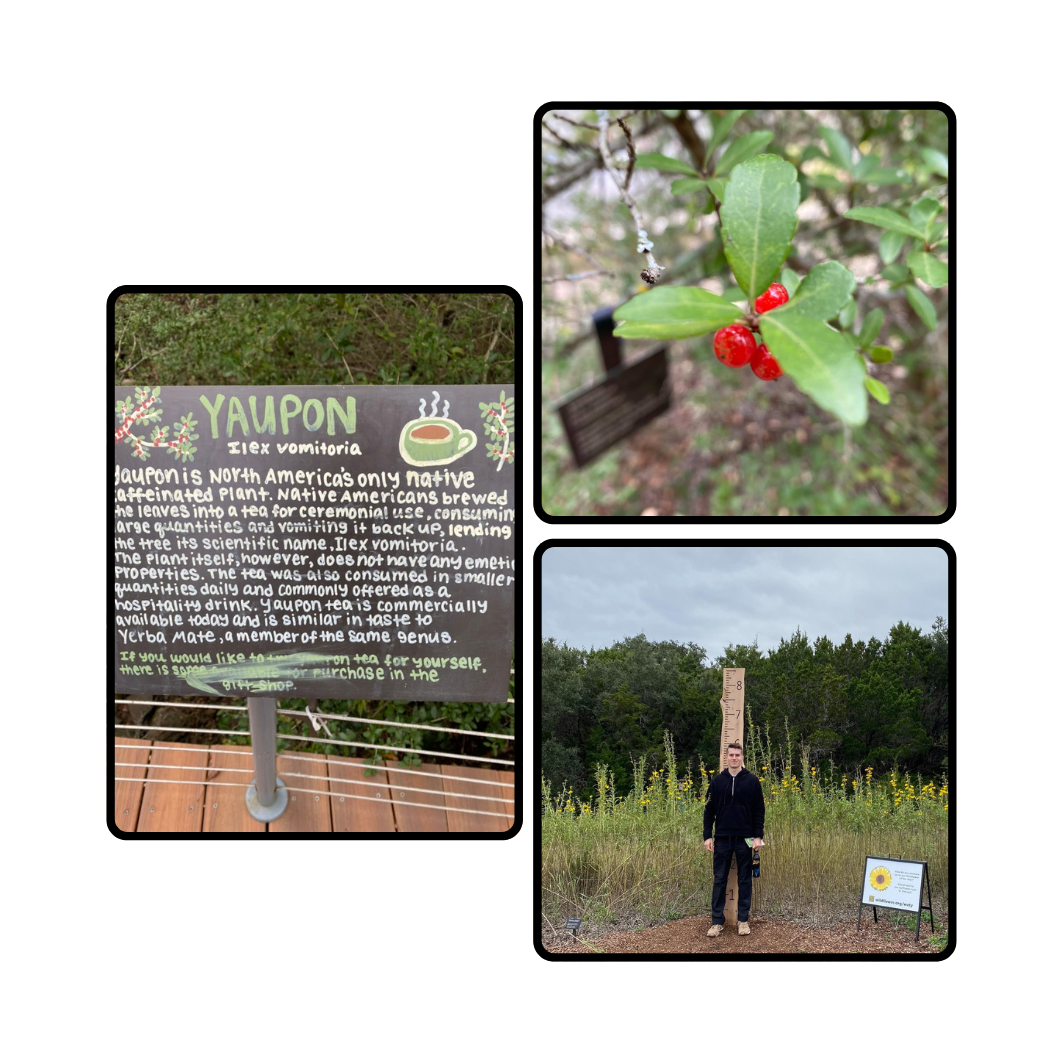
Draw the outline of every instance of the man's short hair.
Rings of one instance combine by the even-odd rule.
[[[728,744],[727,749],[735,748],[742,752],[742,746],[740,742],[736,741],[733,741]]]

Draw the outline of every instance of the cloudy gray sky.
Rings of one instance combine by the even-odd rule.
[[[549,548],[542,557],[542,635],[583,648],[608,646],[617,640],[642,632],[652,641],[694,642],[705,649],[711,661],[731,643],[750,644],[756,638],[761,649],[773,648],[800,628],[813,639],[826,634],[835,644],[851,632],[855,640],[884,639],[893,625],[901,619],[927,632],[938,615],[948,618],[948,557],[937,547],[754,546],[750,547],[679,546],[590,546]]]

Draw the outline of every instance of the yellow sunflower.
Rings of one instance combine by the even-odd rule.
[[[871,871],[869,878],[870,883],[873,888],[880,891],[884,890],[890,885],[891,877],[889,870],[885,867],[879,866]]]

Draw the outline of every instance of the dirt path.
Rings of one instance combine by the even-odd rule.
[[[712,920],[707,916],[677,920],[640,931],[611,933],[596,937],[572,940],[571,934],[544,935],[543,946],[550,953],[615,954],[765,954],[806,955],[830,953],[837,954],[892,954],[933,955],[939,951],[940,941],[932,944],[929,922],[924,922],[917,944],[914,930],[896,926],[882,917],[876,926],[869,913],[858,931],[855,920],[828,927],[807,927],[794,922],[772,917],[750,918],[751,935],[739,937],[736,928],[728,926],[720,937],[709,939],[706,934]],[[935,937],[943,934],[943,925],[935,918]]]

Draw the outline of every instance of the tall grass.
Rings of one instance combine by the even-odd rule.
[[[870,768],[852,777],[824,777],[802,749],[795,764],[790,748],[776,756],[754,731],[748,744],[746,766],[760,777],[767,807],[761,877],[754,880],[753,914],[776,914],[821,924],[856,915],[866,855],[928,861],[935,917],[946,914],[948,903],[948,784],[894,772],[877,779]],[[711,913],[712,857],[703,849],[702,817],[711,771],[703,764],[679,767],[670,736],[666,735],[661,768],[649,771],[645,756],[635,764],[632,791],[618,795],[611,773],[599,765],[594,793],[586,802],[575,798],[569,788],[553,794],[547,780],[542,781],[542,903],[544,916],[556,928],[568,915],[581,915],[590,925],[651,925],[669,919]]]

